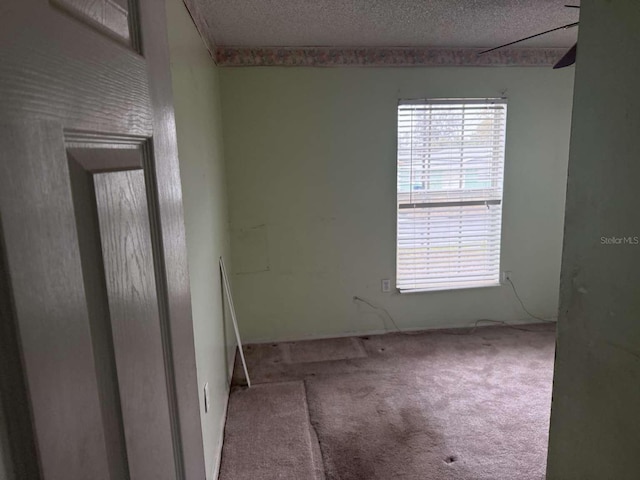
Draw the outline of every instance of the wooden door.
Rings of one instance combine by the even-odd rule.
[[[149,0],[5,0],[0,7],[0,311],[2,318],[0,349],[3,420],[8,436],[4,462],[8,478],[58,480],[157,480],[205,478],[179,177],[166,42],[164,2]]]

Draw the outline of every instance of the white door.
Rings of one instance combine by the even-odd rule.
[[[164,2],[149,0],[4,0],[0,9],[0,282],[2,402],[7,440],[3,462],[10,478],[57,480],[123,480],[204,479],[204,467],[198,406],[181,199],[166,43]]]

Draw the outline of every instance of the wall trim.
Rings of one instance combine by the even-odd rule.
[[[252,66],[270,66],[291,67],[295,66],[318,67],[432,67],[459,66],[492,67],[516,66],[551,67],[566,53],[567,48],[503,48],[480,56],[481,48],[429,48],[425,47],[397,48],[287,47],[215,47],[214,58],[217,65],[225,67]]]
[[[222,457],[222,453],[224,445],[224,436],[228,414],[230,391],[229,385],[227,385],[227,393],[225,396],[224,415],[221,420],[222,428],[219,429],[219,432],[217,445],[218,445],[215,459],[214,460],[212,468],[212,480],[217,480],[219,477],[221,465]]]
[[[224,415],[221,420],[222,427],[219,430],[218,446],[212,469],[212,479],[217,480],[219,477],[222,458],[222,452],[224,445],[224,436],[228,414],[229,403],[231,391],[231,387],[235,365],[238,356],[237,353],[238,349],[237,344],[233,350],[233,355],[228,362],[229,366],[227,370],[226,388],[226,392],[224,410]]]

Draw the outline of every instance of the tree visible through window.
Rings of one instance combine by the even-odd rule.
[[[503,179],[507,104],[504,99],[447,99],[440,100],[401,101],[398,108],[397,181],[397,265],[396,286],[401,291],[419,291],[466,288],[499,284]]]

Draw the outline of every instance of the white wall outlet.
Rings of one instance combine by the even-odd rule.
[[[502,274],[502,283],[506,283],[510,281],[512,276],[512,272],[510,271],[503,271]]]
[[[209,384],[205,382],[204,389],[204,403],[205,413],[209,412],[210,406],[210,401]]]
[[[391,292],[391,283],[390,279],[382,279],[381,282],[381,288],[382,292],[387,293]]]

